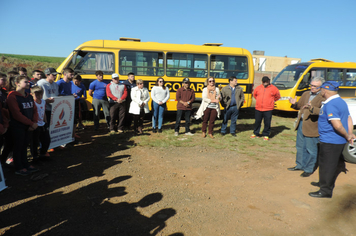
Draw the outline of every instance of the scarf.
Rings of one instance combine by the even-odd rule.
[[[215,85],[211,86],[213,85],[207,85],[208,94],[208,98],[211,100],[215,100],[216,98],[216,89]]]

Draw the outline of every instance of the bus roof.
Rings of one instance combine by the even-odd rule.
[[[151,42],[125,41],[112,40],[91,40],[84,43],[78,46],[75,50],[81,50],[86,47],[93,48],[103,48],[135,50],[139,49],[143,50],[154,51],[186,52],[199,53],[199,52],[211,54],[217,53],[222,54],[234,54],[251,55],[249,51],[245,49],[241,48],[229,47],[206,46],[202,45],[182,44],[174,44]]]

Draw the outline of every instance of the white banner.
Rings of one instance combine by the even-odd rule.
[[[51,118],[51,122],[49,127],[49,131],[51,139],[51,141],[49,149],[57,147],[61,145],[69,143],[74,141],[73,132],[75,113],[75,101],[74,96],[62,96],[60,97],[55,97],[54,102],[52,105]]]
[[[0,164],[0,191],[4,190],[4,189],[8,187],[5,185],[5,181],[2,168],[1,163]]]

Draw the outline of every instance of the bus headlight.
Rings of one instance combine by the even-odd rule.
[[[282,97],[278,100],[289,100],[290,97]]]

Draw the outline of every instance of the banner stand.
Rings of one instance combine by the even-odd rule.
[[[5,179],[3,174],[3,170],[0,162],[0,191],[1,191],[7,188],[7,186],[5,184]]]

